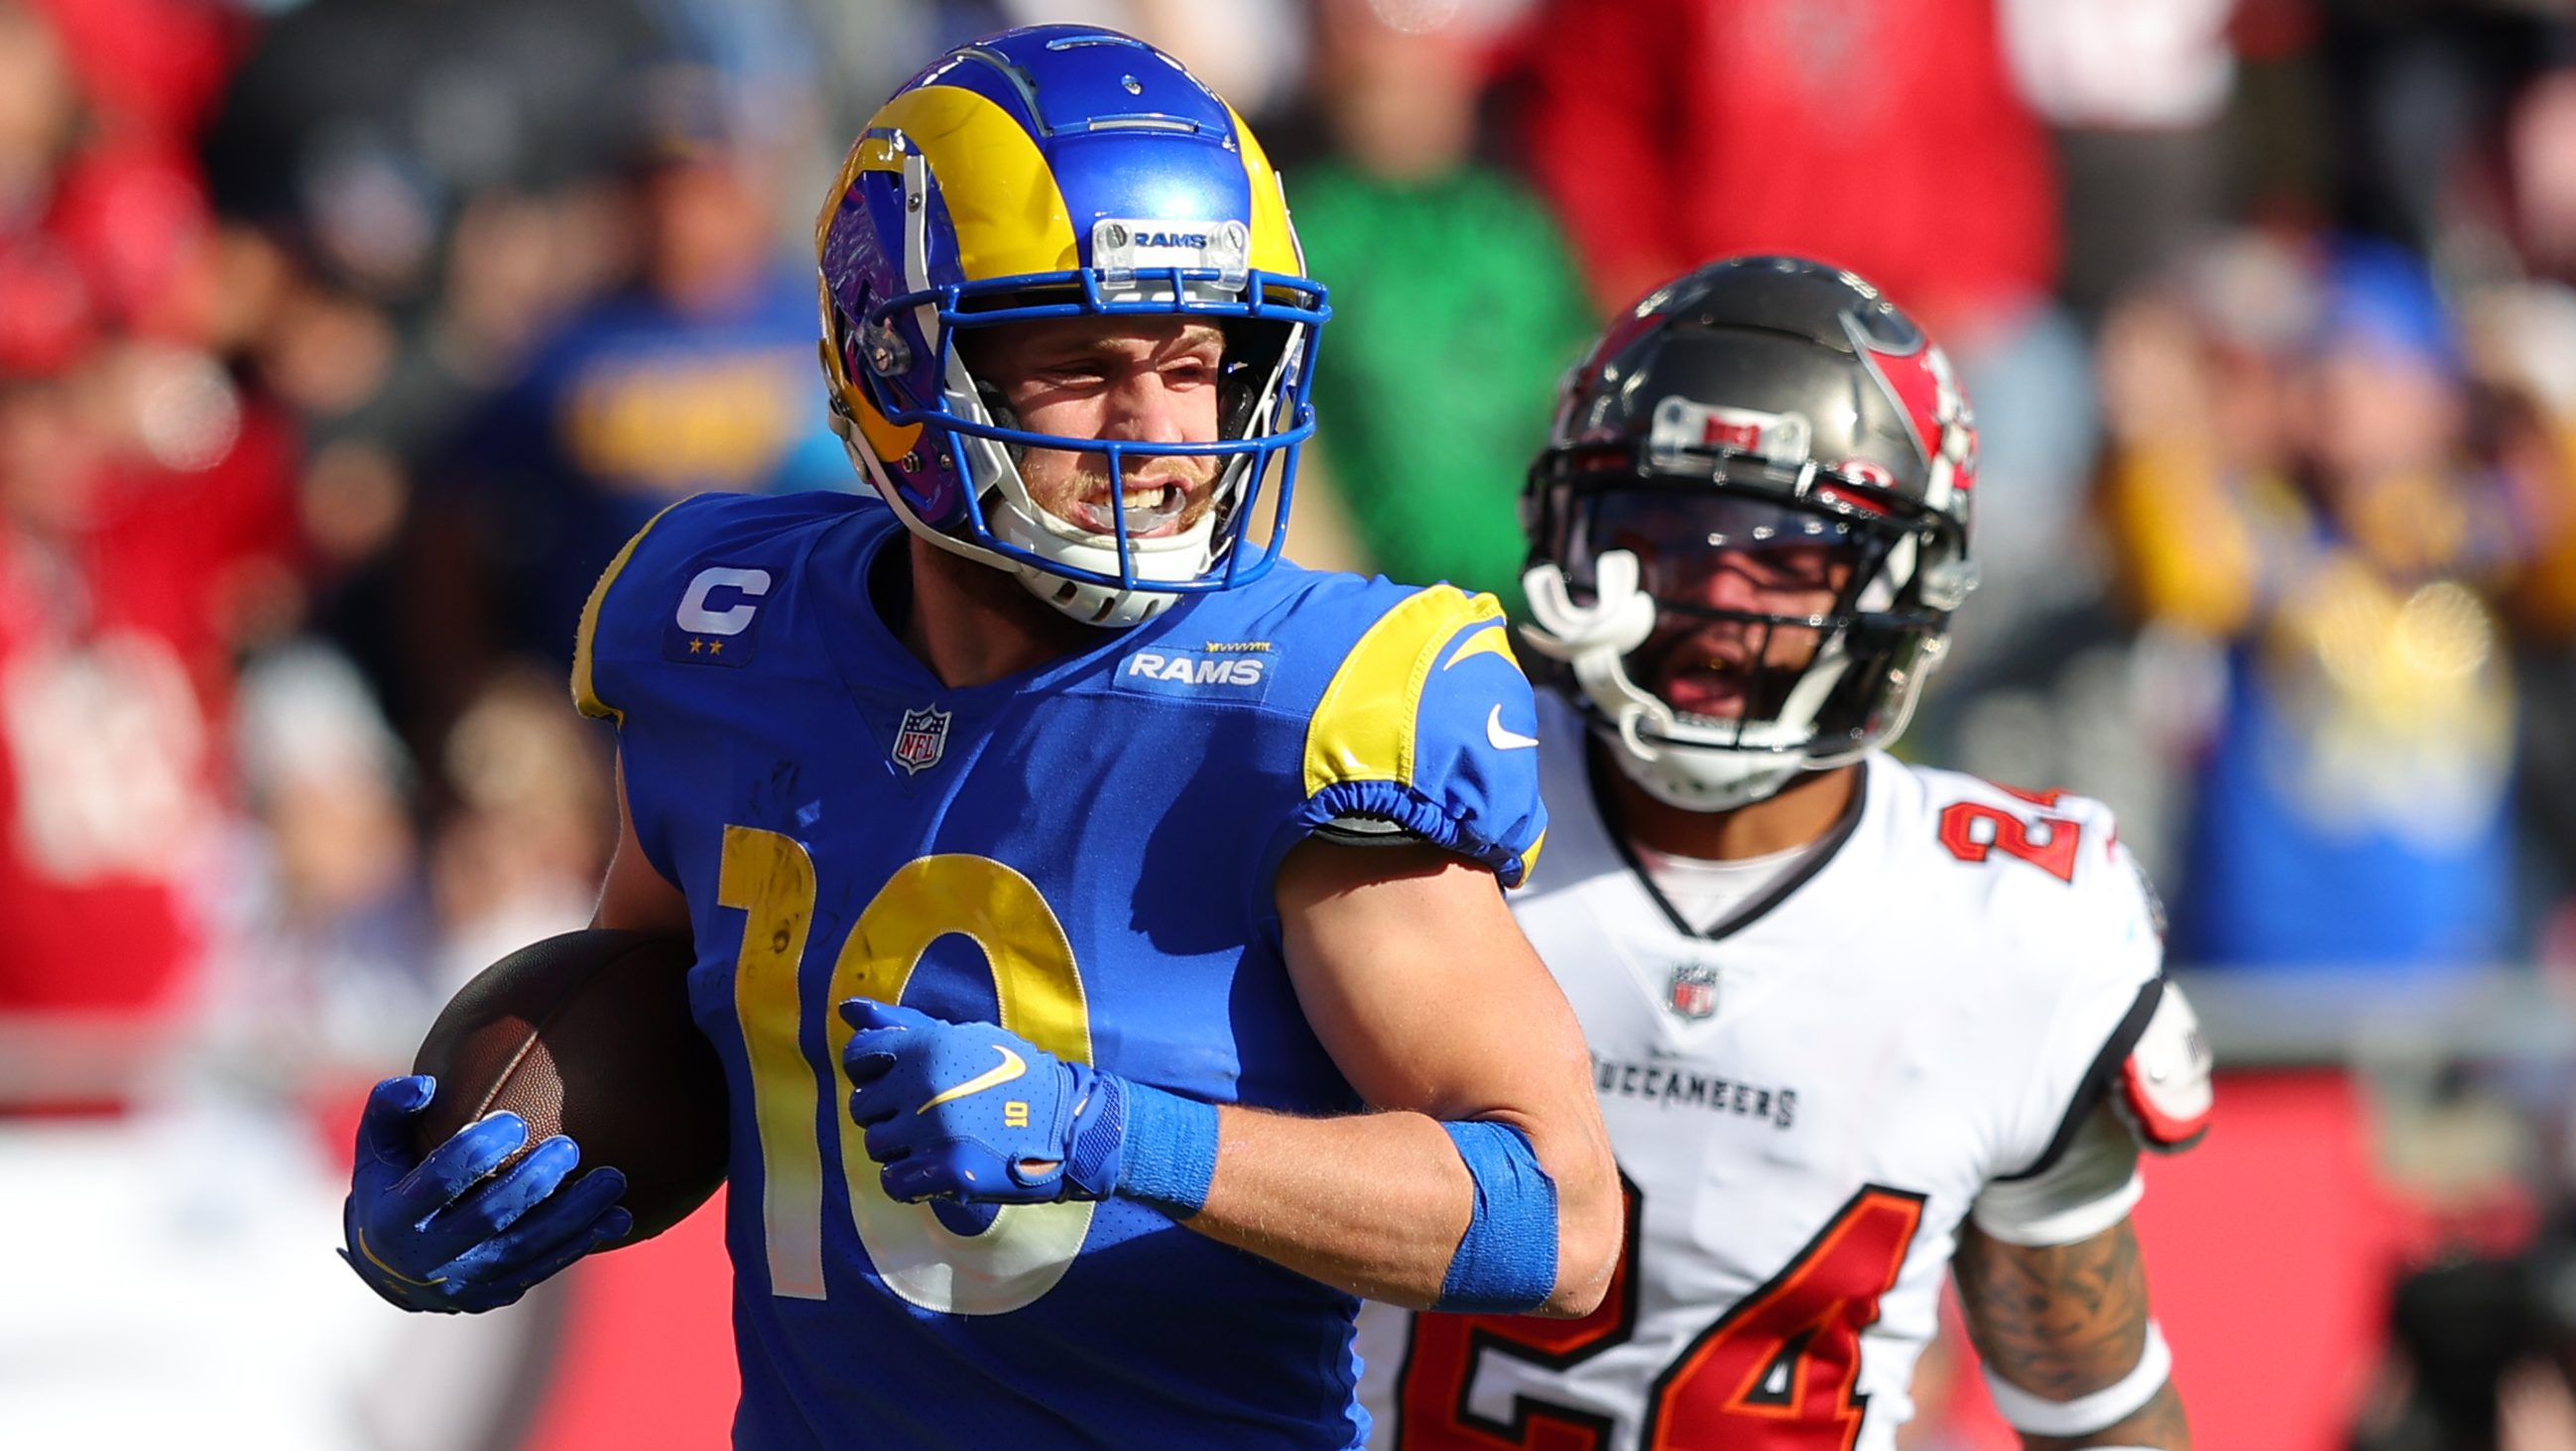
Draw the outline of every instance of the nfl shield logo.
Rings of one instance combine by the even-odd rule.
[[[913,774],[938,763],[942,756],[952,713],[928,707],[918,710],[906,710],[891,752],[892,759]]]
[[[1668,992],[1668,1006],[1678,1017],[1693,1021],[1703,1020],[1713,1015],[1718,1003],[1718,975],[1715,968],[1699,963],[1688,963],[1675,967]]]

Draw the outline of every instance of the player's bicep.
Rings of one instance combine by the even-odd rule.
[[[1375,1108],[1421,1111],[1443,1119],[1515,1114],[1521,1098],[1547,1084],[1549,1073],[1585,1061],[1579,1025],[1512,918],[1491,873],[1442,850],[1414,842],[1363,847],[1312,839],[1295,848],[1281,868],[1277,888],[1286,958],[1309,1023],[1355,1089]]]
[[[616,792],[620,835],[609,862],[591,925],[600,928],[614,928],[689,936],[693,930],[687,904],[681,891],[652,864],[640,841],[626,787],[622,750],[617,763]]]

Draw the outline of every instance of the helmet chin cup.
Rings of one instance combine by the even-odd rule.
[[[1658,800],[1681,809],[1706,812],[1730,810],[1771,796],[1807,765],[1802,738],[1778,723],[1747,724],[1736,733],[1736,745],[1686,743],[1675,738],[1690,729],[1665,701],[1637,685],[1624,669],[1624,657],[1653,634],[1656,602],[1640,588],[1640,563],[1629,550],[1609,550],[1595,560],[1596,600],[1588,609],[1573,602],[1563,570],[1554,563],[1539,563],[1524,573],[1523,584],[1535,622],[1521,632],[1534,651],[1567,665],[1594,712],[1598,732],[1614,746],[1614,757],[1623,773]]]
[[[1081,623],[1107,629],[1126,629],[1158,616],[1181,598],[1170,592],[1113,589],[1072,580],[1031,564],[1013,565],[1014,576],[1029,593],[1066,616]]]
[[[1685,810],[1708,813],[1731,810],[1771,797],[1809,765],[1802,755],[1765,753],[1709,747],[1673,746],[1659,747],[1639,736],[1636,716],[1626,716],[1619,722],[1614,759],[1624,775],[1660,802]]]
[[[1030,562],[1014,562],[1012,573],[1030,593],[1073,620],[1105,628],[1126,628],[1154,617],[1178,601],[1178,593],[1141,588],[1123,589],[1080,581]],[[992,524],[996,538],[1069,569],[1116,575],[1121,565],[1115,540],[1047,527],[1050,521],[1036,518],[1013,497],[995,508]],[[1213,510],[1183,533],[1164,539],[1128,543],[1134,570],[1141,579],[1190,579],[1207,568],[1213,557],[1215,516]]]

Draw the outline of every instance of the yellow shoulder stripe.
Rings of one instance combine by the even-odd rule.
[[[1413,785],[1420,702],[1426,681],[1442,663],[1442,649],[1464,631],[1473,631],[1449,662],[1490,651],[1509,655],[1499,603],[1489,594],[1470,595],[1446,584],[1420,590],[1393,607],[1361,636],[1327,686],[1309,722],[1304,760],[1304,787],[1308,796],[1336,782],[1382,780]]]
[[[1499,654],[1518,668],[1519,662],[1509,642],[1509,631],[1497,615],[1492,624],[1481,626],[1468,633],[1440,667],[1444,670],[1453,668],[1465,660],[1481,654]]]
[[[660,509],[616,554],[594,586],[586,602],[578,624],[570,686],[575,706],[584,716],[624,723],[624,711],[603,701],[596,692],[594,675],[595,637],[606,595],[648,533],[684,499]]]

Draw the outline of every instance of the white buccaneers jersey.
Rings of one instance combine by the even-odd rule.
[[[1936,1325],[1940,1288],[1962,1221],[1984,1186],[2048,1166],[2118,1073],[2161,993],[2159,921],[2149,893],[2100,804],[2071,796],[2029,797],[1963,775],[1868,758],[1857,805],[1823,850],[1711,936],[1693,933],[1670,912],[1605,823],[1577,720],[1558,707],[1543,732],[1552,839],[1514,910],[1581,1016],[1627,1199],[1627,1248],[1603,1306],[1584,1321],[1425,1314],[1367,1306],[1360,1341],[1379,1451],[1667,1451],[1886,1451],[1910,1411],[1909,1378]]]

